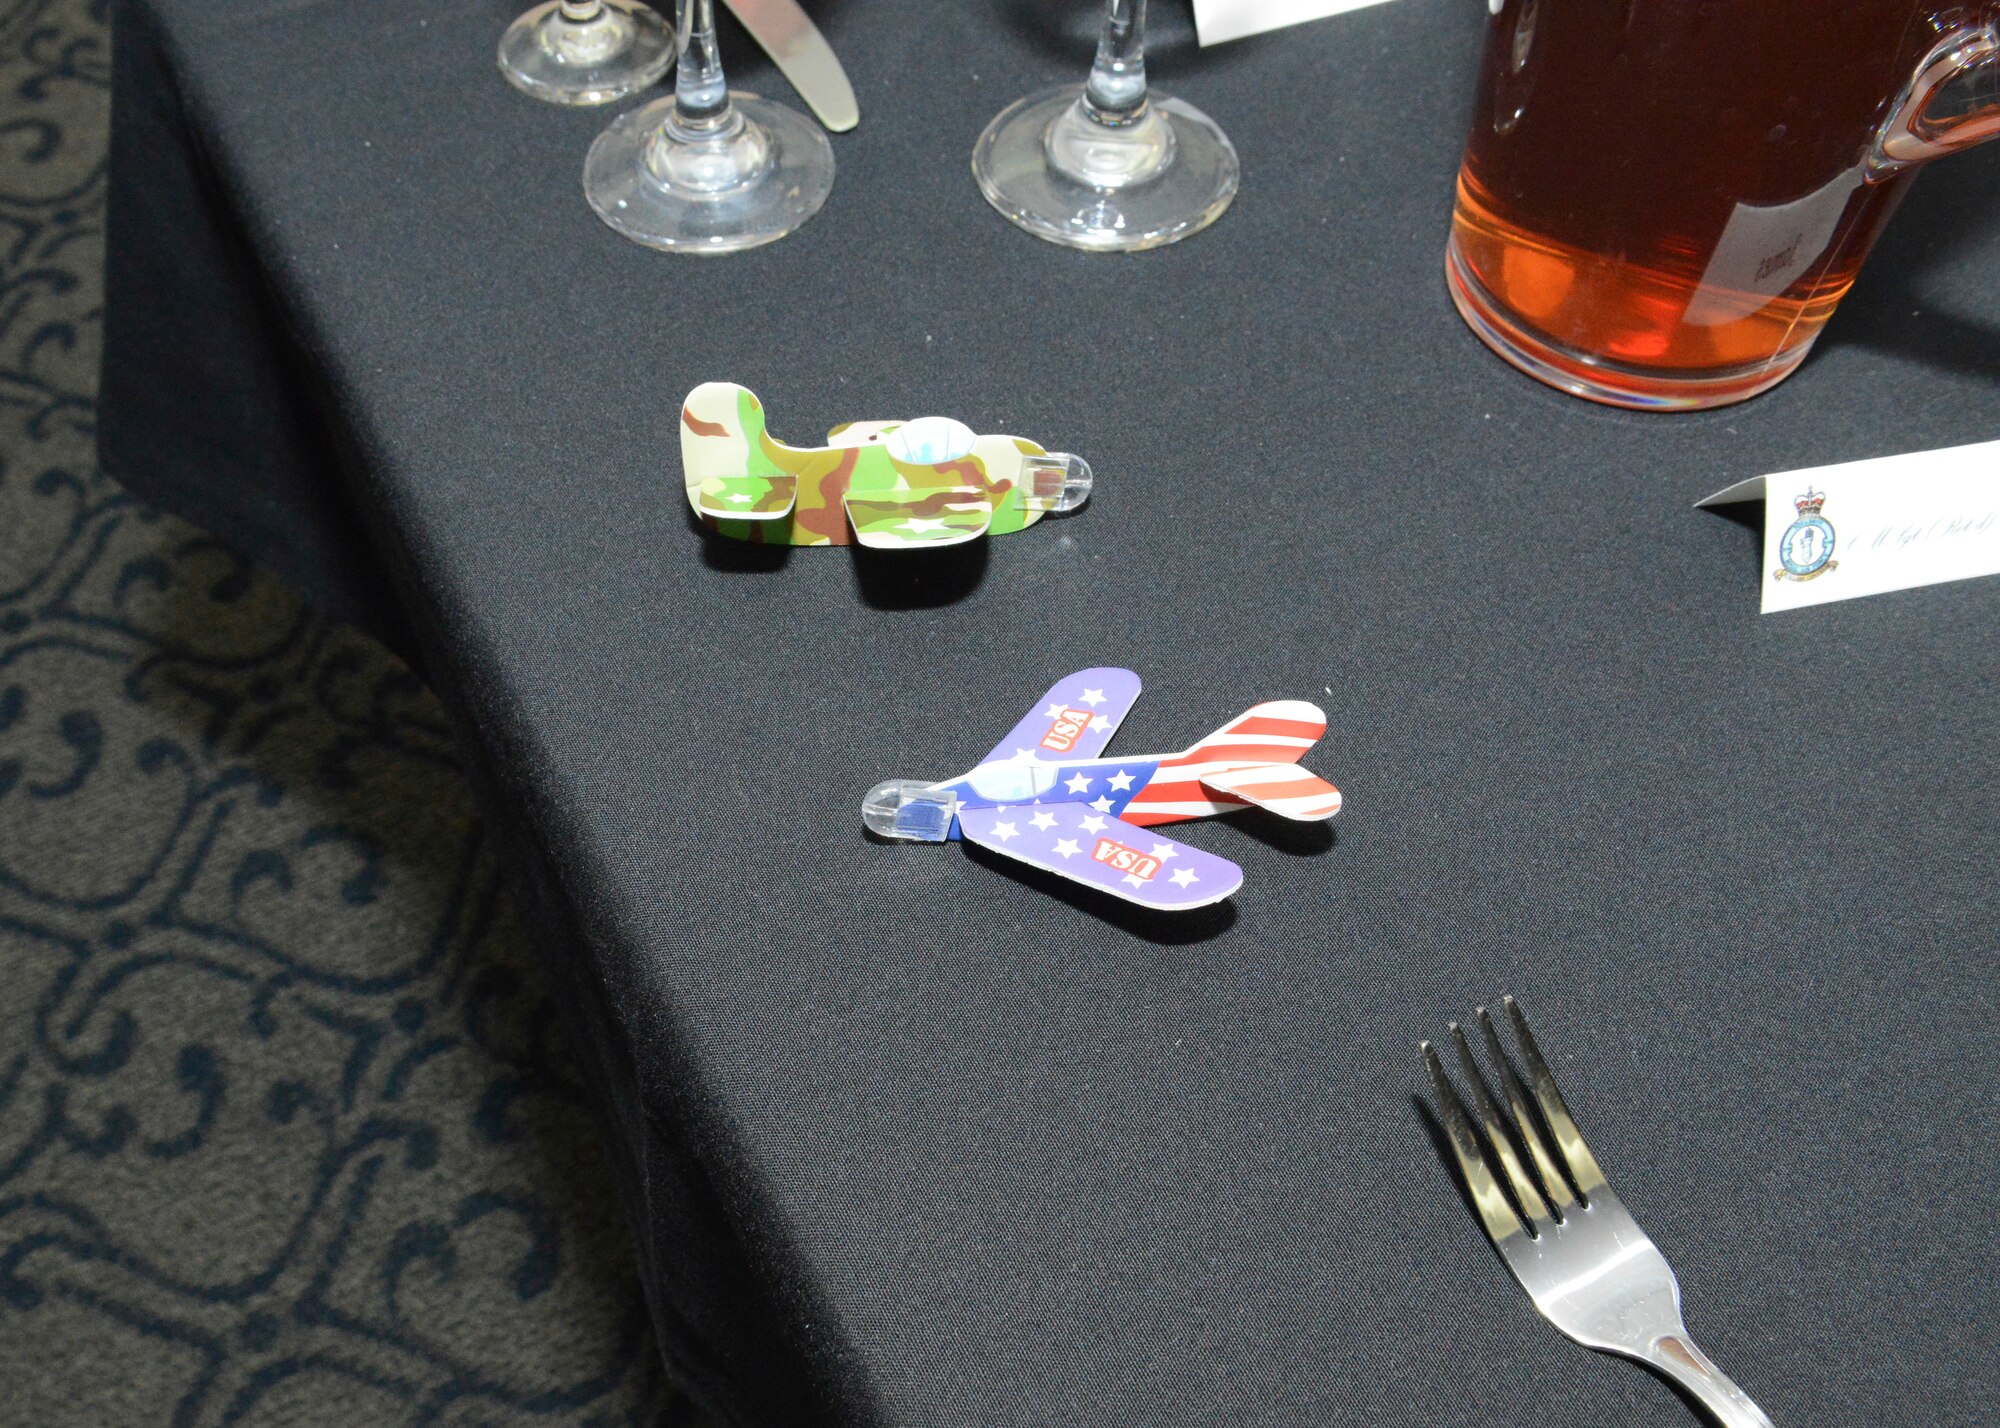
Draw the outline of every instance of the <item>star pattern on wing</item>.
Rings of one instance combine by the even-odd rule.
[[[1101,796],[1091,802],[1089,806],[1102,813],[1109,813],[1114,806],[1113,800],[1105,796]]]
[[[1130,789],[1134,781],[1133,775],[1128,771],[1121,769],[1109,778],[1109,788],[1115,792],[1122,792]]]
[[[1064,785],[1070,792],[1080,794],[1088,791],[1092,781],[1081,772],[1077,772],[1069,779],[1064,781]]]
[[[1080,696],[1082,701],[1089,704],[1094,708],[1105,701],[1106,697],[1102,689],[1086,689]]]
[[[1060,703],[1050,703],[1045,710],[1044,717],[1052,719],[1060,718],[1066,711]]]
[[[1228,896],[1242,883],[1242,871],[1228,860],[1107,814],[1073,796],[1055,793],[1044,809],[1021,805],[967,809],[959,814],[963,837],[1006,856],[1154,908],[1183,908],[1204,905]],[[1118,766],[1097,765],[1090,770],[1102,783]]]
[[[1091,723],[1094,728],[1102,730],[1108,730],[1114,728],[1117,721],[1108,715],[1098,714],[1092,716]]]

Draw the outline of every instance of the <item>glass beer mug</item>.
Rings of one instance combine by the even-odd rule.
[[[1459,176],[1446,276],[1459,311],[1488,346],[1534,377],[1583,397],[1632,408],[1695,409],[1743,400],[1783,380],[1804,358],[1921,164],[2000,133],[2000,0],[1954,5],[1908,0],[1487,0],[1491,15],[1475,110]]]

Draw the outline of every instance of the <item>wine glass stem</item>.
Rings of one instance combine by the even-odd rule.
[[[598,18],[603,9],[602,0],[561,0],[559,11],[561,18],[565,21],[577,24],[587,23]]]
[[[1146,0],[1107,0],[1106,15],[1093,67],[1084,92],[1084,107],[1092,119],[1105,123],[1120,124],[1134,122],[1145,109],[1147,90],[1144,57],[1144,32]]]
[[[730,109],[726,82],[716,39],[714,0],[678,0],[677,31],[680,49],[676,74],[676,120],[690,128],[714,128],[724,121]]]

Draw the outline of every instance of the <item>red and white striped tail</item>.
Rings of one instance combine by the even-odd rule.
[[[1296,764],[1279,765],[1255,765],[1206,774],[1201,782],[1216,792],[1231,795],[1294,821],[1323,821],[1338,813],[1343,799],[1336,787]]]
[[[1286,700],[1259,703],[1181,754],[1162,761],[1153,778],[1120,815],[1124,820],[1142,826],[1214,815],[1256,801],[1219,788],[1211,777],[1235,769],[1275,765],[1294,765],[1325,733],[1325,716],[1318,707],[1306,701]]]
[[[1326,717],[1315,704],[1296,700],[1260,702],[1177,757],[1163,762],[1162,767],[1182,767],[1200,763],[1248,763],[1281,764],[1295,763],[1325,734]]]

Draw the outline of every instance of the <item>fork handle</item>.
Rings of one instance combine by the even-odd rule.
[[[1650,1345],[1643,1360],[1686,1389],[1703,1404],[1723,1428],[1775,1428],[1768,1416],[1683,1333],[1663,1335]]]

